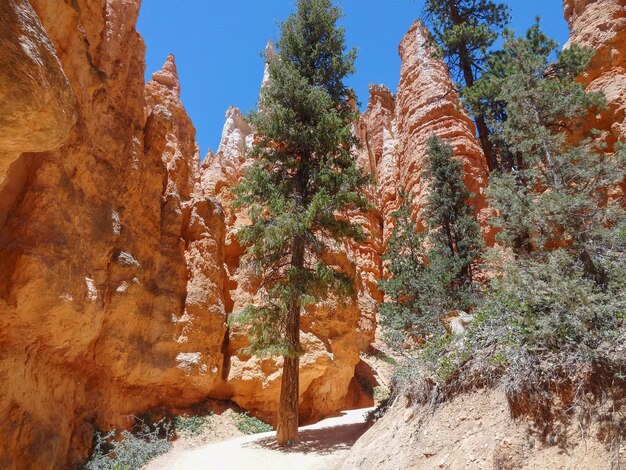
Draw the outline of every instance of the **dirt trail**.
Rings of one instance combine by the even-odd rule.
[[[292,469],[296,468],[300,470],[330,468],[336,462],[346,455],[353,444],[367,429],[366,417],[371,408],[341,412],[340,416],[326,419],[316,424],[300,428],[301,444],[293,448],[281,449],[276,446],[273,432],[253,435],[210,444],[191,450],[174,450],[152,461],[146,466],[144,470],[220,470],[224,469],[233,470],[262,469],[273,470]]]

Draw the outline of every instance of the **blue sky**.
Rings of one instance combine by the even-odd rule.
[[[146,66],[146,80],[162,66],[168,53],[174,53],[181,83],[183,103],[195,125],[202,158],[210,147],[217,151],[226,109],[233,104],[245,112],[255,107],[263,71],[263,60],[260,54],[269,39],[277,39],[279,33],[277,22],[286,18],[294,7],[294,0],[143,0],[137,27],[147,45]],[[400,64],[397,50],[399,42],[414,20],[420,16],[424,0],[335,0],[346,14],[342,22],[347,32],[347,45],[358,49],[357,73],[348,80],[364,107],[367,103],[369,83],[384,83],[393,90],[397,87]],[[567,39],[568,32],[560,0],[509,0],[504,2],[512,8],[512,28],[522,34],[540,15],[544,30],[562,45]]]

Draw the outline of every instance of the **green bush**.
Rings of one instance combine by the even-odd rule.
[[[238,415],[235,420],[235,424],[238,430],[245,434],[255,434],[260,433],[269,432],[273,430],[272,426],[259,419],[249,415],[247,411]]]
[[[197,436],[205,429],[212,427],[211,418],[212,414],[204,416],[199,416],[197,415],[191,416],[184,415],[175,417],[174,424],[176,432],[182,435],[189,436]]]
[[[373,388],[373,397],[376,402],[384,402],[384,401],[389,399],[390,397],[390,392],[388,388],[383,386],[377,386]]]
[[[492,289],[475,311],[475,318],[464,336],[439,338],[417,352],[415,359],[396,373],[395,385],[418,402],[437,403],[468,389],[488,385],[502,385],[515,412],[526,413],[533,409],[549,417],[554,411],[552,404],[582,405],[598,396],[610,397],[612,388],[624,382],[623,373],[626,369],[626,324],[623,319],[626,308],[626,265],[623,251],[606,250],[603,256],[608,282],[603,288],[586,276],[583,264],[564,249],[536,255],[541,259],[508,259],[502,271],[492,283]]]
[[[172,435],[170,422],[162,420],[151,427],[141,422],[137,425],[138,429],[135,433],[128,431],[112,431],[105,433],[97,431],[94,436],[95,445],[90,459],[85,466],[85,470],[139,470],[150,460],[169,451],[171,446],[170,441]]]

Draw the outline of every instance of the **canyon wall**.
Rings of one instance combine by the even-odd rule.
[[[592,128],[602,132],[599,138],[607,145],[607,152],[612,153],[615,149],[615,143],[626,143],[626,5],[623,0],[564,0],[564,14],[570,29],[570,37],[568,43],[593,48],[596,54],[579,80],[589,92],[602,92],[606,100],[606,108],[590,114],[583,124],[583,128],[578,131],[575,138],[587,135]],[[611,191],[613,197],[621,197],[626,205],[626,176],[619,187]]]
[[[598,129],[607,132],[603,138],[611,150],[616,142],[625,140],[626,136],[626,5],[623,0],[564,0],[564,13],[570,29],[570,37],[568,43],[592,48],[596,52],[585,72],[579,79],[586,87],[587,91],[602,91],[606,98],[607,108],[590,117],[585,123],[586,127]]]
[[[84,461],[90,449],[94,428],[128,427],[128,416],[157,407],[184,406],[204,400],[221,378],[224,334],[223,216],[219,205],[206,194],[199,183],[198,156],[194,129],[178,99],[178,87],[172,58],[146,87],[144,83],[144,44],[135,29],[139,0],[78,0],[71,2],[40,0],[6,0],[0,7],[0,108],[2,112],[0,123],[0,319],[0,468],[66,468]]]
[[[4,0],[0,6],[0,307],[0,468],[64,468],[81,463],[89,453],[94,429],[126,428],[132,415],[193,405],[207,398],[228,399],[273,422],[280,385],[281,359],[256,359],[241,352],[248,342],[243,331],[225,326],[228,315],[253,300],[258,281],[245,270],[245,255],[235,236],[238,228],[247,222],[245,211],[233,207],[230,189],[241,180],[249,163],[244,156],[255,135],[237,108],[229,108],[219,150],[208,155],[200,166],[195,130],[181,102],[176,67],[173,56],[144,84],[145,47],[135,27],[141,0]],[[374,208],[367,214],[353,214],[371,236],[365,244],[340,243],[329,252],[327,261],[356,278],[356,293],[348,299],[331,298],[302,315],[302,336],[306,352],[302,359],[300,410],[304,423],[344,408],[366,406],[372,400],[362,386],[368,373],[360,358],[375,338],[377,304],[383,299],[376,285],[383,272],[382,254],[393,227],[392,212],[399,206],[399,189],[413,193],[412,208],[418,219],[429,191],[422,177],[428,139],[433,133],[448,141],[464,166],[467,185],[488,244],[494,239],[486,223],[484,189],[488,181],[485,159],[474,135],[473,123],[462,109],[445,65],[432,55],[423,25],[415,22],[400,44],[401,68],[397,95],[382,85],[371,86],[368,109],[354,127],[363,144],[354,151],[359,164],[376,182],[367,192]],[[564,2],[574,41],[599,50],[583,80],[590,90],[604,90],[610,106],[595,117],[611,146],[626,133],[624,37],[626,14],[621,0]]]
[[[278,397],[280,360],[249,358],[239,351],[246,338],[226,328],[227,314],[247,300],[246,277],[238,275],[240,249],[234,236],[237,221],[246,220],[231,210],[225,191],[244,175],[243,148],[252,135],[237,110],[231,110],[218,157],[207,159],[221,176],[212,183],[206,164],[201,172],[194,128],[180,101],[180,85],[171,55],[149,83],[144,84],[144,45],[135,28],[140,0],[114,0],[62,2],[10,0],[1,5],[0,96],[0,294],[0,418],[0,468],[65,468],[81,463],[88,456],[94,430],[129,427],[133,415],[188,406],[209,398],[231,399],[272,422]],[[347,407],[372,403],[354,378],[360,352],[374,339],[378,248],[354,247],[350,255],[337,246],[335,263],[350,271],[362,264],[358,294],[345,302],[333,299],[302,319],[307,352],[303,359],[301,409],[304,422]],[[372,231],[378,228],[378,219],[372,218]]]

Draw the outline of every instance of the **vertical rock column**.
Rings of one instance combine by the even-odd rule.
[[[419,21],[414,23],[400,43],[399,50],[402,63],[395,109],[397,128],[397,141],[398,189],[413,194],[412,206],[418,219],[427,201],[428,188],[421,175],[424,169],[427,149],[427,142],[431,135],[436,135],[449,143],[454,148],[454,156],[463,162],[466,185],[475,196],[470,202],[478,214],[485,206],[484,189],[486,187],[488,174],[485,158],[475,136],[474,126],[461,104],[455,91],[447,68],[442,61],[434,57],[434,53],[428,41],[428,31]],[[385,214],[387,222],[389,214]]]

